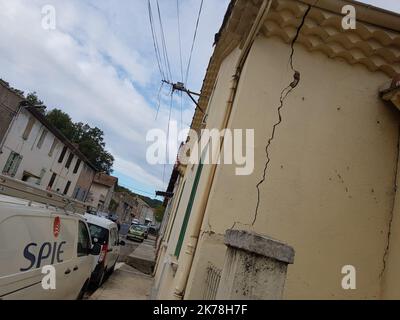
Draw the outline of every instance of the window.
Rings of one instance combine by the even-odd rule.
[[[68,192],[71,185],[71,181],[68,181],[64,190],[64,193],[62,194],[67,195]]]
[[[58,162],[61,163],[63,162],[65,156],[68,149],[66,146],[65,146],[62,151],[59,159]]]
[[[71,152],[65,165],[66,168],[69,169],[71,165],[72,161],[74,157],[74,154]]]
[[[80,187],[76,187],[74,192],[73,197],[74,199],[78,199],[78,198],[80,191]]]
[[[17,153],[13,152],[12,151],[7,161],[2,173],[9,176],[14,177],[16,174],[18,170],[20,164],[23,158],[22,156]]]
[[[81,221],[79,221],[78,240],[78,246],[77,251],[78,257],[81,257],[86,256],[90,254],[91,244],[90,240],[89,233],[85,224]]]
[[[47,130],[43,130],[43,131],[37,144],[37,148],[40,149],[42,148],[40,147],[42,147],[46,137],[48,133],[48,131]]]
[[[94,225],[89,223],[88,225],[89,227],[91,237],[93,242],[96,242],[101,245],[108,244],[109,234],[107,229]]]
[[[30,134],[35,123],[35,119],[34,117],[30,117],[29,121],[28,122],[24,132],[22,136],[24,140],[28,140]]]
[[[81,160],[79,159],[77,159],[75,167],[73,172],[75,175],[78,171],[81,163]]]
[[[43,167],[40,174],[40,178],[37,184],[40,185],[44,176],[46,173],[46,169],[44,168]]]
[[[48,157],[52,157],[55,149],[57,147],[58,143],[57,139],[55,137],[53,143],[51,147],[48,155],[50,156]]]
[[[48,185],[48,189],[51,189],[53,187],[55,180],[57,176],[56,172],[55,174],[54,172],[53,174]]]

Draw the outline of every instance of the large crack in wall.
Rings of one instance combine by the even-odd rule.
[[[382,269],[379,277],[382,279],[386,270],[387,265],[387,261],[389,253],[391,241],[392,228],[394,217],[394,212],[396,208],[396,202],[398,186],[398,172],[399,168],[400,152],[400,126],[399,128],[399,139],[397,145],[397,153],[396,168],[395,173],[394,194],[393,203],[392,208],[391,215],[389,220],[387,238],[386,242],[386,246],[383,257],[382,262]]]
[[[312,7],[309,5],[302,19],[301,23],[297,29],[296,34],[291,43],[291,52],[289,60],[290,66],[294,74],[292,83],[291,83],[281,91],[280,98],[280,103],[277,109],[278,117],[278,121],[273,126],[272,134],[268,141],[265,149],[266,151],[266,162],[264,168],[262,179],[260,181],[256,186],[257,192],[257,202],[253,221],[251,226],[254,226],[257,220],[260,206],[261,198],[261,193],[260,188],[262,184],[266,181],[267,177],[267,173],[271,160],[269,150],[275,138],[277,129],[281,124],[283,120],[282,115],[282,110],[284,107],[284,103],[289,94],[297,87],[300,82],[301,78],[300,72],[295,69],[293,64],[293,60],[295,52],[294,46],[296,43],[306,19]]]

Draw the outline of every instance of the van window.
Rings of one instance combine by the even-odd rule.
[[[78,248],[77,253],[79,258],[80,257],[89,255],[90,251],[90,239],[88,231],[85,224],[81,221],[79,221],[79,225],[78,244]]]
[[[104,244],[108,244],[108,230],[99,226],[88,223],[91,237],[93,242],[94,242],[94,239],[97,239],[98,243],[102,245]]]

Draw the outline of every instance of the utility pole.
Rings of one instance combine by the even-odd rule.
[[[186,93],[195,104],[200,111],[204,114],[205,114],[205,112],[200,106],[198,102],[193,96],[201,97],[201,94],[188,90],[182,82],[172,83],[168,81],[164,80],[162,82],[172,86],[173,92],[176,91],[178,91]]]

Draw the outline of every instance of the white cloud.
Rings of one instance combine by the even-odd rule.
[[[115,157],[115,170],[131,177],[143,185],[161,189],[163,170],[163,166],[153,167],[146,163],[146,135],[149,130],[155,128],[167,129],[169,114],[169,98],[164,96],[157,122],[155,120],[159,77],[156,66],[147,15],[147,2],[142,0],[121,0],[117,2],[102,0],[90,1],[72,0],[68,1],[54,0],[0,0],[0,54],[0,77],[10,82],[13,86],[26,91],[36,91],[49,107],[58,107],[68,112],[75,121],[83,121],[98,126],[104,130],[107,144]],[[193,82],[200,86],[212,48],[213,35],[218,29],[225,11],[226,0],[221,2],[216,6],[219,12],[205,8],[198,46],[193,61]],[[161,1],[172,67],[177,70],[179,65],[176,25],[176,12],[163,1]],[[193,32],[195,12],[194,7],[198,7],[199,1],[195,0],[182,1],[182,29],[184,48],[188,49]],[[57,14],[57,29],[52,32],[41,28],[41,7],[48,4],[55,6]],[[191,122],[194,107],[185,101],[182,117],[186,125]],[[180,107],[175,98],[172,119],[180,122]]]
[[[133,178],[146,187],[160,188],[164,168],[149,166],[146,161],[146,133],[153,128],[167,129],[169,114],[169,98],[166,88],[161,98],[162,104],[157,121],[155,121],[159,83],[159,76],[154,53],[147,13],[147,0],[68,0],[0,0],[0,76],[17,88],[27,91],[36,91],[48,106],[62,108],[70,114],[74,120],[87,122],[104,130],[108,147],[116,157],[115,169]],[[189,85],[190,89],[199,91],[212,50],[214,35],[219,29],[229,0],[205,0],[203,13],[192,63]],[[179,51],[175,0],[160,1],[172,70],[176,80],[180,79]],[[200,0],[180,0],[184,67],[186,67]],[[57,30],[47,31],[41,28],[41,7],[48,4],[55,6],[57,14]],[[384,7],[389,10],[400,11],[398,1],[366,0],[364,2]],[[190,125],[194,108],[186,97],[182,116],[184,125]],[[180,123],[181,119],[179,99],[175,98],[172,119]]]

